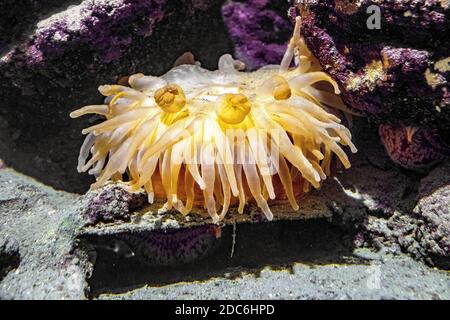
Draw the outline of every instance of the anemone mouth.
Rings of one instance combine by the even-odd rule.
[[[187,215],[195,205],[203,204],[213,221],[217,222],[224,218],[230,206],[238,204],[238,211],[242,213],[246,202],[255,202],[269,220],[274,217],[268,203],[277,199],[287,199],[294,209],[299,209],[295,198],[313,188],[319,188],[322,181],[330,174],[332,158],[334,154],[347,169],[351,165],[342,147],[346,146],[356,153],[349,130],[341,124],[335,110],[346,109],[339,97],[339,88],[328,75],[318,70],[313,58],[299,36],[293,36],[280,68],[266,68],[252,73],[238,72],[242,65],[226,55],[220,59],[218,71],[208,71],[196,65],[178,65],[160,78],[138,74],[129,77],[130,87],[118,85],[102,86],[98,89],[106,97],[104,105],[87,106],[71,113],[72,118],[92,113],[103,115],[107,120],[83,130],[87,136],[80,150],[78,170],[95,175],[97,180],[91,187],[99,187],[111,179],[122,179],[125,173],[133,189],[145,188],[150,203],[156,198],[166,198],[166,209],[174,208]],[[293,68],[288,67],[294,55],[301,64]],[[322,83],[328,83],[330,87],[323,87]]]

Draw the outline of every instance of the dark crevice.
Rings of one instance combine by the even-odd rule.
[[[389,11],[385,12],[386,8],[382,7],[381,18],[381,29],[368,30],[366,22],[370,15],[365,9],[372,3],[368,0],[357,12],[350,16],[338,13],[324,1],[318,4],[314,10],[319,18],[318,23],[321,27],[325,27],[330,33],[334,39],[344,40],[350,43],[357,43],[361,45],[367,44],[371,46],[378,44],[384,46],[388,44],[395,47],[407,47],[414,48],[419,50],[432,48],[436,55],[439,56],[448,52],[450,42],[447,36],[450,24],[446,23],[443,28],[435,25],[430,25],[425,28],[420,24],[406,18],[401,12]],[[448,20],[448,14],[436,4],[436,7],[429,7],[428,11],[445,15]],[[425,16],[421,18],[425,21],[423,22],[428,22]],[[419,11],[414,14],[422,13]]]
[[[20,255],[18,251],[14,251],[10,252],[0,252],[0,281],[2,281],[7,274],[12,271],[18,268],[20,264]]]
[[[233,226],[224,227],[221,231],[221,237],[212,245],[208,248],[209,254],[185,264],[157,266],[154,257],[150,260],[142,256],[143,248],[131,250],[125,239],[129,238],[129,234],[118,234],[114,236],[84,236],[81,240],[82,245],[87,248],[95,249],[96,254],[94,270],[92,276],[89,280],[91,298],[104,294],[112,294],[124,292],[147,285],[157,287],[185,281],[203,281],[216,277],[235,278],[250,273],[257,276],[263,268],[268,267],[275,269],[289,270],[296,263],[316,265],[347,263],[363,263],[353,256],[353,232],[342,229],[325,219],[318,220],[289,221],[255,224],[241,224],[236,226],[234,253],[231,258],[233,238]],[[199,257],[197,248],[186,254]]]

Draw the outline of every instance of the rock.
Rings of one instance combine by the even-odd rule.
[[[87,191],[90,180],[86,175],[79,175],[76,171],[77,155],[83,140],[80,130],[97,120],[93,117],[75,122],[68,117],[70,112],[86,104],[99,103],[102,96],[96,91],[99,85],[118,82],[122,77],[135,73],[162,74],[171,68],[175,60],[186,51],[192,51],[205,67],[216,68],[218,59],[224,53],[232,51],[232,46],[221,20],[221,4],[216,1],[190,1],[176,2],[161,0],[141,0],[137,1],[121,0],[85,0],[78,5],[62,9],[57,13],[40,22],[30,36],[13,46],[0,57],[0,72],[3,77],[0,87],[0,98],[3,102],[0,111],[0,153],[7,164],[56,188],[79,192]]]
[[[450,30],[450,3],[446,1],[408,1],[396,2],[381,0],[375,2],[366,0],[349,3],[345,1],[320,0],[312,3],[306,9],[302,4],[298,5],[303,17],[302,30],[308,45],[323,67],[337,82],[341,90],[343,99],[348,106],[366,114],[370,120],[381,123],[419,127],[426,131],[434,131],[445,144],[449,145],[448,124],[450,120],[450,100],[448,83],[450,79],[450,41],[446,35]],[[368,6],[375,3],[381,12],[381,29],[369,29],[366,22],[372,14],[367,13]],[[414,158],[415,154],[410,154],[405,157]],[[409,168],[408,164],[402,164]]]
[[[221,240],[221,227],[214,224],[207,224],[188,228],[172,229],[165,229],[149,231],[120,233],[114,236],[93,238],[88,239],[92,243],[97,247],[113,243],[119,247],[124,247],[124,253],[138,258],[141,263],[150,266],[169,266],[174,267],[188,264],[197,263],[210,255],[218,246]]]
[[[124,24],[126,29],[135,26],[137,35],[147,36],[151,34],[155,25],[160,22],[164,15],[162,6],[165,0],[154,0],[150,1],[118,1],[114,2],[108,1],[101,1],[96,3],[89,1],[85,1],[62,12],[54,15],[39,23],[33,39],[25,52],[26,64],[38,64],[45,59],[59,57],[67,48],[87,46],[96,53],[103,63],[107,63],[118,59],[125,48],[131,44],[133,34],[124,30],[117,30],[118,24]],[[139,24],[138,17],[146,19]]]
[[[387,153],[394,162],[404,167],[412,169],[417,169],[425,167],[429,167],[443,160],[450,155],[450,145],[447,145],[439,134],[437,130],[421,127],[408,127],[401,124],[391,125],[393,124],[383,124],[379,126],[379,134]]]
[[[33,32],[33,29],[38,21],[58,9],[65,9],[74,1],[68,0],[24,0],[19,2],[12,0],[5,0],[0,2],[0,54],[2,54],[18,41],[24,40],[29,33]]]
[[[100,222],[112,222],[116,220],[125,220],[129,219],[129,213],[134,210],[142,207],[147,200],[146,194],[142,192],[133,193],[128,191],[119,184],[109,184],[98,190],[89,191],[85,197],[85,207],[82,212],[82,215],[86,217],[90,224],[94,224]]]
[[[277,1],[263,0],[250,0],[252,1],[242,2],[231,1],[225,4],[222,9],[222,13],[224,21],[235,47],[235,57],[245,63],[248,70],[253,70],[269,64],[279,64],[283,56],[287,46],[286,45],[291,35],[292,29],[292,25],[289,21],[286,13],[288,8],[287,3],[281,4]]]
[[[370,215],[362,226],[363,232],[355,239],[358,243],[365,242],[371,245],[378,243],[380,248],[388,248],[392,251],[399,253],[401,250],[410,254],[416,259],[424,261],[430,265],[449,270],[450,266],[450,182],[449,170],[450,165],[447,161],[433,169],[425,178],[421,179],[420,184],[416,190],[417,203],[412,210],[404,210],[394,209],[389,216]],[[361,242],[361,236],[366,239]]]
[[[283,269],[266,268],[256,273],[241,273],[234,277],[225,278],[219,277],[212,277],[207,280],[194,282],[184,281],[172,283],[168,286],[144,286],[131,291],[109,292],[101,292],[98,299],[103,300],[180,299],[243,299],[328,300],[332,299],[343,300],[366,299],[370,300],[391,299],[415,299],[447,299],[450,295],[448,289],[449,278],[445,273],[430,269],[409,258],[402,257],[377,255],[361,250],[359,254],[365,258],[365,264],[349,263],[345,266],[333,264],[312,265],[305,263],[294,264],[289,270]]]
[[[321,0],[309,7],[309,11],[304,14],[302,30],[309,46],[326,71],[330,73],[339,85],[346,103],[352,108],[384,118],[398,120],[403,119],[418,123],[425,120],[445,127],[450,118],[447,83],[450,78],[448,67],[449,41],[444,30],[449,30],[450,24],[448,17],[450,10],[449,4],[445,2],[407,1],[398,4],[381,0],[377,2],[381,10],[381,30],[368,30],[366,22],[370,15],[365,12],[371,1],[359,1],[344,8],[345,1],[337,1]],[[429,83],[430,72],[442,79],[442,83]]]
[[[415,236],[417,240],[426,252],[427,258],[431,263],[450,270],[450,162],[446,162],[430,172],[428,176],[422,179],[418,197],[419,199],[414,211],[422,223],[418,224],[418,231]]]
[[[10,169],[2,169],[0,173],[0,211],[2,212],[0,220],[0,299],[84,299],[87,286],[86,280],[92,271],[92,264],[75,249],[75,238],[76,232],[84,223],[76,213],[71,209],[77,196],[57,191],[40,184],[29,178],[16,173]]]
[[[5,237],[7,238],[0,239],[0,281],[11,271],[17,268],[20,263],[20,259],[19,246],[16,239],[9,237]]]

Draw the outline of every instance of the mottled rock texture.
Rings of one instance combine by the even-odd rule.
[[[363,232],[356,241],[362,243],[367,242],[371,245],[380,248],[388,249],[394,252],[402,251],[407,252],[417,259],[424,261],[431,265],[450,270],[450,162],[445,162],[437,167],[421,180],[416,192],[417,201],[414,209],[404,211],[396,208],[381,215],[369,215],[363,225]]]
[[[138,257],[141,262],[150,266],[178,266],[193,263],[197,263],[212,253],[220,241],[221,233],[220,227],[214,224],[208,224],[189,228],[150,231],[152,232],[124,233],[120,234],[114,237],[116,240],[121,241]]]
[[[10,169],[2,169],[0,175],[0,299],[81,299],[85,297],[86,281],[92,271],[92,266],[88,261],[86,254],[77,250],[75,243],[76,232],[85,223],[72,209],[78,196],[56,191],[39,183],[32,179],[19,174]]]
[[[24,40],[27,36],[33,32],[36,27],[36,23],[41,19],[45,18],[53,12],[67,8],[69,5],[79,3],[79,1],[73,0],[23,0],[19,1],[11,0],[4,0],[0,2],[0,54],[3,53],[14,45],[18,41]]]
[[[133,193],[128,191],[119,185],[113,184],[109,184],[103,188],[91,191],[86,195],[85,206],[82,211],[83,216],[85,216],[89,223],[94,224],[100,222],[112,222],[116,220],[124,220],[129,219],[129,215],[130,211],[140,208],[147,202],[147,195],[143,192],[137,192]]]
[[[246,63],[247,70],[253,70],[268,64],[279,64],[286,49],[286,45],[291,35],[292,29],[292,25],[287,16],[288,3],[281,1],[259,0],[251,0],[247,1],[230,1],[225,4],[222,9],[222,13],[224,21],[235,47],[235,57]]]
[[[0,155],[7,164],[52,186],[70,191],[85,192],[91,179],[76,172],[77,155],[83,139],[80,130],[97,120],[93,117],[74,121],[67,114],[83,105],[102,102],[96,87],[102,84],[115,83],[124,76],[139,72],[159,75],[170,69],[176,59],[186,51],[191,51],[207,68],[216,68],[218,59],[224,53],[232,52],[232,47],[221,18],[221,1],[212,1],[118,0],[87,0],[74,7],[58,10],[57,14],[39,22],[29,36],[15,45],[9,44],[10,50],[4,51],[0,60],[0,73],[3,79],[0,85],[0,97],[2,104],[0,111]],[[17,31],[30,28],[28,20],[17,22]],[[22,39],[19,35],[13,39]]]
[[[447,1],[358,1],[345,6],[346,1],[330,0],[320,0],[304,13],[303,24],[303,31],[309,46],[324,67],[338,82],[343,94],[344,99],[350,107],[386,119],[402,120],[420,124],[432,122],[445,127],[450,119],[450,103],[448,95],[450,41],[448,34],[450,27],[450,8]],[[369,30],[366,23],[370,15],[365,11],[371,4],[377,4],[381,11],[381,28]]]
[[[299,4],[303,17],[302,29],[309,46],[324,68],[338,82],[344,100],[348,106],[365,114],[373,121],[405,126],[413,126],[436,131],[445,145],[449,143],[450,103],[449,89],[450,73],[450,39],[448,35],[450,31],[450,5],[448,1],[427,1],[423,0],[393,1],[378,0],[370,1],[319,0],[310,4],[307,8]],[[380,10],[381,29],[369,29],[366,24],[374,11],[366,12],[371,5],[376,5]],[[406,158],[414,158],[416,154],[406,154]],[[417,158],[412,161],[417,163],[424,159]]]
[[[439,130],[423,127],[410,127],[400,124],[393,125],[391,124],[381,124],[379,127],[379,134],[387,153],[395,163],[407,168],[416,169],[421,169],[425,167],[429,167],[443,160],[450,155],[450,146],[445,142],[443,137],[439,134]]]
[[[418,228],[418,232],[416,236],[417,240],[425,251],[424,255],[430,261],[447,269],[450,269],[450,173],[450,163],[447,162],[434,169],[428,176],[422,179],[419,191],[418,202],[414,210],[414,212],[421,221]]]

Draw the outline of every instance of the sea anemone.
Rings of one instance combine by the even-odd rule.
[[[423,169],[432,166],[450,156],[450,147],[443,137],[437,130],[425,127],[418,127],[410,126],[400,123],[384,123],[379,126],[379,135],[387,153],[394,162],[403,167],[409,169]]]
[[[295,197],[313,187],[318,189],[321,183],[329,174],[333,153],[347,169],[351,165],[342,146],[348,146],[352,152],[356,152],[349,130],[340,123],[337,110],[346,110],[339,96],[339,90],[332,78],[320,70],[320,66],[306,46],[300,34],[301,18],[297,18],[293,36],[280,65],[264,67],[254,72],[240,72],[244,65],[227,54],[220,58],[218,71],[209,71],[194,63],[176,66],[160,77],[137,74],[128,77],[129,86],[117,85],[104,85],[99,87],[100,93],[106,96],[105,104],[86,106],[71,113],[71,118],[93,113],[104,116],[107,120],[82,130],[87,136],[80,150],[78,172],[88,171],[98,179],[91,188],[102,186],[109,180],[128,180],[133,190],[145,188],[150,203],[161,197],[167,198],[166,209],[174,208],[184,214],[189,214],[199,197],[214,223],[224,218],[230,206],[239,203],[238,212],[242,213],[247,201],[255,202],[269,221],[274,217],[267,201],[286,197],[294,210],[299,210]],[[217,201],[222,206],[220,214],[217,209]]]

